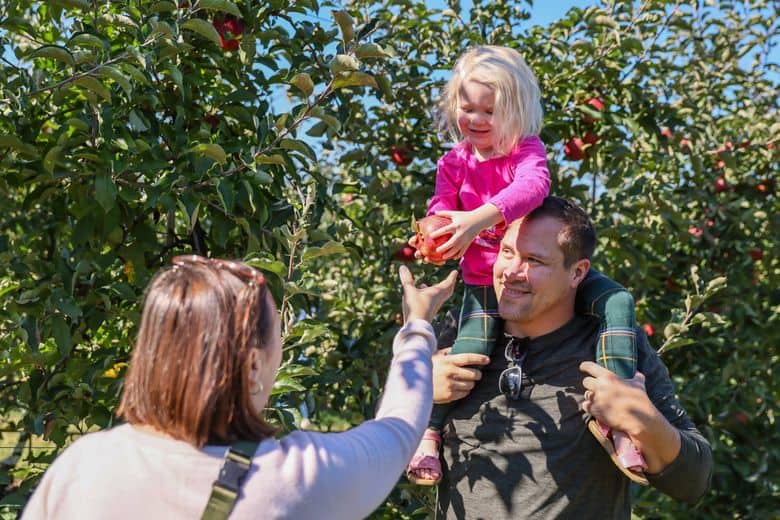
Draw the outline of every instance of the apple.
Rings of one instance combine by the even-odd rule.
[[[220,40],[222,49],[228,51],[232,52],[237,50],[239,46],[239,40],[235,39],[225,39],[220,33]]]
[[[648,337],[650,337],[654,335],[654,329],[653,325],[649,323],[646,323],[642,326],[645,333]]]
[[[219,34],[222,49],[228,51],[234,51],[238,49],[240,42],[236,37],[240,37],[243,33],[245,28],[244,23],[241,19],[229,15],[223,18],[214,18],[212,24]]]
[[[724,177],[719,177],[715,180],[714,185],[714,193],[720,193],[728,190],[728,185]]]
[[[763,259],[763,251],[760,249],[750,249],[748,253],[755,262],[759,261]]]
[[[203,121],[210,125],[213,129],[214,128],[219,125],[220,119],[214,114],[209,114],[209,115],[204,116]]]
[[[584,144],[582,139],[578,137],[572,137],[565,143],[564,148],[564,152],[567,159],[574,161],[581,160],[585,157],[584,149]]]
[[[734,144],[730,141],[726,141],[723,146],[719,147],[716,151],[716,153],[723,153],[729,150],[733,149]]]
[[[403,145],[404,146],[393,145],[390,149],[391,154],[391,158],[393,162],[400,166],[407,166],[412,162],[413,158],[411,154],[411,150],[407,146]]]
[[[766,193],[767,192],[767,188],[766,184],[762,183],[761,183],[756,186],[756,188],[757,190],[762,193]]]
[[[594,134],[589,131],[586,131],[583,137],[583,142],[592,146],[596,144],[599,140],[599,136],[598,136]]]
[[[667,139],[672,139],[673,137],[673,133],[670,128],[666,127],[667,128],[662,129],[660,133],[661,135]]]
[[[688,148],[690,151],[691,147],[691,142],[686,138],[682,138],[680,141],[680,147],[683,148]]]
[[[603,111],[605,106],[602,100],[597,97],[592,97],[584,103],[589,106],[593,109],[599,112]],[[584,123],[591,124],[595,123],[595,119],[585,114],[584,119]]]
[[[409,245],[406,245],[400,249],[393,255],[394,259],[406,263],[414,261],[415,257],[415,249]]]
[[[688,230],[689,234],[696,237],[700,237],[703,233],[703,231],[699,228],[695,226],[691,226]]]
[[[451,219],[447,217],[436,215],[431,215],[415,222],[413,226],[416,233],[416,246],[424,258],[429,261],[436,263],[443,262],[444,258],[440,254],[436,252],[436,248],[448,241],[452,235],[448,234],[443,235],[434,239],[430,237],[433,232],[451,223]]]

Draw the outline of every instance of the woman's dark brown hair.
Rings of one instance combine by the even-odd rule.
[[[146,293],[140,327],[117,414],[133,424],[150,426],[171,436],[201,447],[206,444],[229,444],[236,440],[261,440],[273,435],[276,430],[262,419],[252,405],[249,355],[252,348],[263,349],[273,341],[276,315],[275,305],[260,276],[260,283],[242,279],[224,266],[229,265],[252,269],[243,264],[187,256],[197,261],[177,261],[173,267],[163,270],[154,277]]]

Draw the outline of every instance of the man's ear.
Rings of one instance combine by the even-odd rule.
[[[591,264],[589,259],[580,259],[572,264],[570,268],[571,286],[572,288],[576,288],[585,278],[589,270],[590,270]]]

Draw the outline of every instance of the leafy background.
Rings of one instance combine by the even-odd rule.
[[[65,445],[84,432],[112,426],[144,288],[154,272],[182,251],[244,259],[266,272],[282,312],[285,358],[274,392],[272,415],[287,429],[341,430],[371,417],[389,361],[391,338],[401,322],[396,272],[413,216],[421,216],[432,191],[436,159],[452,144],[437,135],[431,117],[437,94],[455,58],[468,46],[487,43],[518,47],[540,79],[545,111],[545,140],[555,194],[576,198],[591,212],[601,233],[596,265],[633,291],[638,318],[671,371],[682,401],[715,449],[713,489],[694,507],[673,502],[651,489],[636,489],[634,513],[640,518],[761,518],[776,514],[780,438],[776,422],[778,387],[778,208],[776,192],[778,123],[777,4],[765,2],[678,1],[607,2],[570,12],[544,27],[529,23],[530,2],[325,1],[172,1],[7,0],[0,5],[0,222],[0,504],[3,518],[16,516],[49,463]],[[432,497],[401,482],[375,518],[425,517]],[[436,268],[415,265],[414,270],[436,280]]]

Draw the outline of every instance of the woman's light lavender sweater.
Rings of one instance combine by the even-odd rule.
[[[380,505],[395,485],[418,444],[428,420],[432,405],[431,356],[436,344],[432,326],[421,320],[412,320],[397,333],[393,346],[394,355],[376,418],[345,432],[328,434],[296,431],[279,440],[269,439],[259,445],[231,518],[362,519]],[[203,510],[223,461],[226,446],[208,446],[198,449],[187,443],[156,434],[126,424],[109,430],[85,435],[66,449],[49,468],[24,511],[24,520],[47,518],[67,519],[112,518],[199,518]]]

